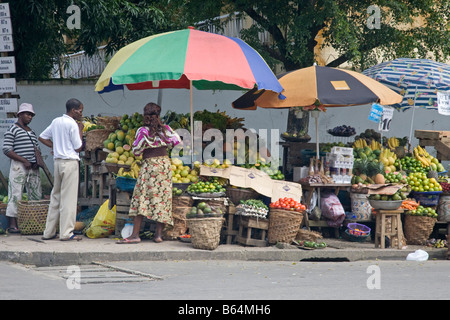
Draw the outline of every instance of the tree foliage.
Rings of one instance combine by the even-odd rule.
[[[106,45],[107,52],[111,53],[129,43],[149,35],[194,25],[204,29],[210,24],[220,29],[226,21],[240,14],[250,17],[255,23],[242,30],[239,36],[261,53],[271,66],[281,63],[287,71],[312,65],[317,59],[313,52],[318,43],[318,36],[322,34],[324,41],[318,45],[333,47],[336,53],[326,58],[326,65],[336,67],[346,62],[363,69],[374,64],[381,59],[388,60],[397,57],[432,58],[442,62],[450,57],[450,33],[449,22],[450,2],[446,0],[357,0],[353,1],[339,0],[109,0],[15,0],[9,2],[12,14],[17,72],[17,79],[39,79],[48,78],[54,64],[62,55],[82,49],[91,56],[100,45]],[[81,29],[68,30],[66,23],[70,15],[66,10],[71,3],[81,8]],[[367,10],[375,5],[380,11],[379,28],[369,28],[368,19],[373,19],[373,13]],[[261,42],[258,36],[262,32],[267,32],[273,41]]]
[[[336,56],[330,56],[326,62],[327,66],[336,67],[346,62],[350,62],[357,67],[363,69],[374,64],[380,59],[392,59],[396,57],[433,58],[441,62],[450,57],[450,31],[449,24],[450,2],[446,0],[396,0],[392,1],[378,0],[357,0],[353,1],[333,0],[189,0],[186,7],[190,12],[191,22],[206,20],[211,24],[217,26],[227,21],[210,18],[228,13],[232,16],[237,12],[243,13],[253,19],[256,23],[241,32],[242,38],[259,50],[268,61],[282,63],[286,70],[292,70],[312,65],[316,60],[314,49],[318,43],[318,36],[322,33],[324,40],[321,46],[332,46],[336,51]],[[258,32],[267,31],[273,39],[273,43],[261,43],[258,38]],[[379,8],[379,27],[370,23],[375,13],[371,8]],[[209,9],[204,11],[198,10],[201,6]]]

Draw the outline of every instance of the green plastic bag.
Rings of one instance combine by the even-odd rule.
[[[115,231],[116,213],[116,205],[110,211],[109,206],[109,198],[102,205],[99,209],[91,224],[86,232],[86,236],[93,239],[96,238],[108,237],[110,235]]]

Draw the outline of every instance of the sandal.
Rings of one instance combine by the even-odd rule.
[[[7,232],[10,233],[17,234],[15,233],[20,233],[20,230],[16,227],[11,227],[7,229]]]
[[[124,238],[124,239],[117,241],[116,244],[134,244],[139,243],[142,241],[139,239],[131,239],[131,240],[127,238]]]
[[[69,241],[74,240],[78,241],[82,240],[82,238],[74,234],[71,237],[63,239],[59,239],[62,241]]]

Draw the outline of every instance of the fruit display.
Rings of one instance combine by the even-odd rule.
[[[199,177],[198,178],[199,172],[199,163],[195,163],[193,168],[191,169],[190,167],[183,164],[182,160],[181,160],[177,158],[171,158],[172,181],[174,183],[193,183],[198,181]]]
[[[356,134],[356,131],[354,127],[349,126],[345,125],[340,125],[342,126],[337,126],[332,129],[328,129],[327,132],[332,135],[335,136],[342,136],[347,137]]]
[[[372,151],[377,150],[381,150],[382,147],[380,142],[377,141],[372,139],[367,144],[367,140],[363,139],[357,139],[353,144],[353,148],[359,149],[370,148]]]
[[[391,201],[398,201],[407,199],[406,194],[405,194],[399,190],[395,193],[391,195],[385,194],[373,194],[369,195],[368,199],[371,200]]]
[[[181,189],[177,187],[173,187],[172,190],[172,195],[174,196],[178,196],[182,195],[184,191]]]
[[[442,187],[437,181],[435,178],[429,178],[428,179],[427,174],[420,172],[411,172],[407,177],[406,175],[406,180],[409,186],[411,187],[412,191],[419,192],[421,192],[442,191]]]
[[[288,132],[284,132],[281,134],[281,138],[288,141],[309,141],[311,138],[307,133],[306,131],[302,130],[298,131]]]
[[[368,145],[372,144],[372,140],[376,142],[381,143],[381,134],[378,132],[372,129],[366,129],[365,131],[354,137],[355,141],[359,141],[358,144],[364,144],[368,146]]]
[[[442,191],[445,193],[450,193],[450,183],[446,182],[440,182],[441,188],[442,186]]]
[[[193,206],[190,210],[186,215],[186,218],[196,218],[215,217],[220,217],[225,213],[221,212],[221,208],[214,208],[210,206],[207,202],[201,202],[196,205],[198,206]]]
[[[395,165],[397,170],[403,170],[409,172],[422,172],[424,173],[428,171],[429,167],[423,167],[421,162],[415,158],[409,156],[405,156],[405,157],[395,160],[397,161],[393,164]]]
[[[415,216],[426,216],[434,218],[437,218],[438,216],[437,212],[436,211],[433,207],[427,207],[419,205],[416,209],[406,211],[405,214],[407,214]]]
[[[249,199],[247,200],[240,200],[240,204],[236,207],[236,214],[238,214],[244,216],[249,216],[261,218],[266,218],[269,210],[262,200],[254,199]]]
[[[271,163],[266,163],[264,159],[260,159],[254,164],[250,164],[240,165],[243,167],[249,169],[254,168],[264,172],[269,175],[271,179],[276,180],[284,180],[285,178],[284,174],[280,171],[282,170],[272,168],[272,167]]]
[[[347,145],[342,142],[333,142],[331,143],[325,143],[320,145],[320,152],[331,152],[331,149],[336,146],[337,147],[347,147]]]
[[[117,175],[119,177],[123,177],[128,178],[137,179],[140,169],[140,161],[135,161],[130,164],[130,168],[129,169],[125,169],[124,167],[119,168]]]
[[[385,174],[385,183],[401,183],[406,184],[407,182],[406,176],[399,172],[390,172]]]
[[[385,168],[383,164],[375,159],[374,160],[360,159],[356,159],[354,162],[353,172],[354,174],[352,177],[351,184],[384,184],[385,182],[384,171],[385,173]]]
[[[281,198],[274,202],[270,203],[269,207],[272,208],[277,209],[281,209],[300,212],[306,210],[306,206],[303,204],[294,200],[294,199],[287,197],[283,197],[285,198]]]
[[[222,194],[224,195],[226,191],[225,185],[219,182],[219,178],[215,177],[210,177],[209,181],[198,181],[194,183],[191,183],[187,188],[187,192],[194,195],[207,194],[215,194],[219,195]]]
[[[395,162],[397,159],[397,155],[393,152],[387,148],[383,148],[385,149],[382,149],[380,155],[379,160],[385,167],[385,172],[387,172],[387,173],[396,171]]]
[[[413,152],[415,159],[419,160],[422,165],[422,167],[426,168],[430,168],[435,171],[440,172],[444,172],[445,170],[443,166],[439,161],[439,160],[432,156],[423,148],[418,145],[418,146],[414,148]]]

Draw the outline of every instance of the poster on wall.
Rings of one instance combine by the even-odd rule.
[[[444,91],[438,91],[437,93],[438,113],[444,115],[450,115],[450,91],[442,92]]]

